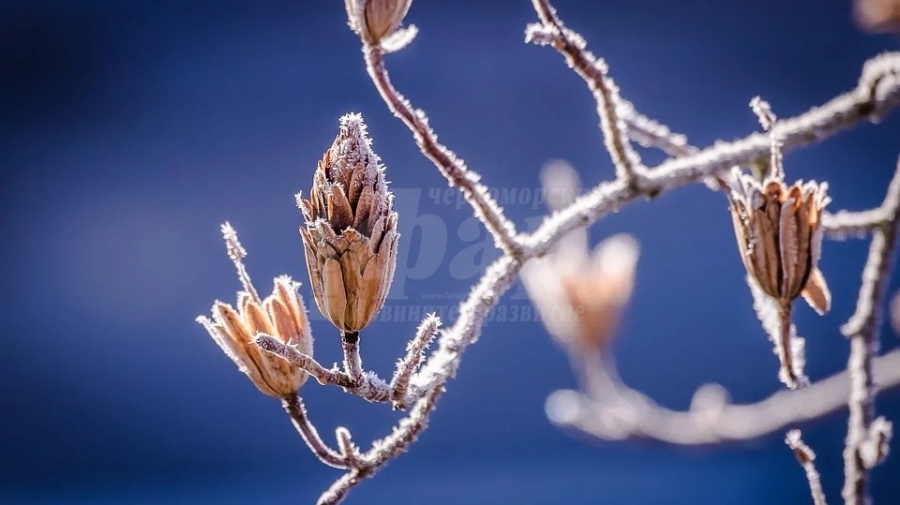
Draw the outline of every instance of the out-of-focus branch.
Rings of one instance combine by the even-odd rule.
[[[813,499],[814,505],[827,505],[827,503],[824,492],[822,488],[820,476],[816,468],[814,462],[816,456],[813,450],[802,440],[800,430],[795,430],[788,431],[785,442],[794,452],[797,459],[801,466],[805,471]]]
[[[676,445],[698,446],[753,440],[783,429],[788,426],[819,418],[843,407],[850,390],[849,374],[844,371],[800,389],[780,391],[759,402],[745,405],[728,404],[726,391],[720,385],[707,385],[697,390],[689,411],[674,411],[661,406],[645,395],[628,387],[607,366],[597,363],[592,373],[603,380],[592,380],[594,386],[602,384],[602,393],[592,393],[590,397],[583,392],[568,390],[555,391],[548,399],[546,406],[548,415],[555,424],[604,440],[645,439]],[[900,385],[900,349],[874,359],[875,387],[880,390]]]
[[[850,379],[848,432],[844,454],[845,464],[845,483],[842,496],[848,505],[868,505],[868,471],[875,462],[867,462],[864,453],[873,438],[880,439],[881,435],[871,432],[875,415],[875,399],[876,391],[872,373],[873,363],[879,351],[879,334],[883,318],[883,312],[900,222],[900,161],[881,208],[888,220],[881,222],[874,231],[868,258],[862,274],[862,283],[855,313],[842,328],[842,333],[850,339],[850,356],[847,368]],[[876,440],[876,444],[881,445],[881,440]]]

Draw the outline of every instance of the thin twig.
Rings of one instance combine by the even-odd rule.
[[[514,225],[505,216],[503,210],[493,199],[486,188],[480,181],[480,175],[466,167],[465,163],[449,149],[437,141],[437,136],[429,126],[426,114],[421,109],[414,109],[410,102],[394,88],[383,60],[383,50],[379,47],[364,43],[363,51],[368,72],[376,87],[390,110],[408,126],[421,150],[435,165],[447,179],[450,186],[459,188],[474,210],[475,216],[482,221],[493,236],[498,247],[511,254],[517,255],[521,247],[516,240],[516,231]]]
[[[551,45],[566,57],[567,63],[587,84],[597,103],[597,111],[601,121],[601,129],[606,147],[616,168],[617,177],[629,184],[636,184],[638,177],[644,169],[639,156],[631,146],[627,134],[627,126],[619,115],[622,102],[618,87],[608,75],[606,63],[587,50],[585,41],[581,36],[565,27],[548,0],[533,0],[533,5],[541,21],[541,25],[531,25],[527,31],[526,41]]]
[[[626,386],[601,363],[594,363],[596,369],[591,371],[593,384],[601,386],[602,391],[587,395],[584,391],[562,390],[554,392],[547,400],[547,410],[551,421],[563,428],[572,429],[602,440],[646,439],[674,445],[698,446],[751,441],[781,430],[788,426],[820,418],[845,406],[850,388],[849,374],[844,371],[800,389],[779,391],[758,402],[744,405],[728,404],[726,391],[720,385],[707,385],[697,390],[690,411],[674,411],[661,406],[645,395]],[[882,390],[900,385],[900,349],[874,359],[875,388]]]
[[[842,494],[847,505],[868,505],[868,469],[862,453],[875,415],[875,386],[872,376],[873,361],[878,354],[880,345],[878,337],[882,323],[886,294],[900,221],[900,161],[898,167],[881,208],[889,219],[874,230],[868,258],[862,274],[862,282],[855,313],[842,328],[842,333],[850,339],[850,356],[847,367],[851,382],[849,401],[849,415],[847,439],[844,453],[845,467],[845,483]]]
[[[800,430],[795,430],[788,431],[785,442],[794,452],[797,459],[800,464],[805,471],[813,499],[814,505],[827,505],[827,503],[824,492],[822,488],[820,476],[815,466],[814,461],[816,456],[813,450],[802,440]]]
[[[330,384],[341,387],[347,392],[355,394],[371,402],[387,402],[391,401],[392,392],[386,382],[377,377],[374,373],[369,372],[361,375],[361,381],[355,381],[346,373],[337,369],[326,369],[312,358],[298,351],[294,348],[270,336],[262,334],[257,337],[255,341],[260,348],[268,352],[278,355],[293,365],[303,369],[323,385]]]
[[[410,379],[423,360],[425,350],[432,340],[441,323],[440,319],[434,314],[429,314],[421,323],[413,340],[408,343],[406,356],[399,362],[394,376],[391,383],[393,393],[394,406],[397,410],[406,408],[406,400]]]
[[[345,458],[327,446],[318,434],[316,429],[309,420],[303,403],[299,396],[293,395],[282,400],[283,406],[290,417],[295,427],[312,452],[324,463],[335,468],[345,469],[349,467],[348,462]]]

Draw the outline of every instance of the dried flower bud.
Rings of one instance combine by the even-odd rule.
[[[821,219],[823,209],[831,200],[826,194],[828,184],[811,181],[805,184],[799,181],[788,187],[780,178],[770,177],[762,182],[735,169],[730,184],[729,199],[735,232],[742,260],[748,272],[763,292],[783,305],[802,295],[812,308],[822,315],[830,309],[831,296],[823,275],[817,268],[822,240]]]
[[[621,314],[631,296],[639,250],[637,242],[629,235],[621,234],[609,238],[598,245],[589,259],[585,253],[581,260],[575,260],[571,255],[547,258],[529,263],[522,277],[529,294],[537,307],[550,333],[567,347],[575,346],[580,350],[590,352],[602,352],[608,347],[616,333]]]
[[[392,209],[393,196],[388,190],[383,167],[371,146],[362,117],[358,114],[347,114],[340,119],[340,133],[319,163],[314,178],[309,200],[297,196],[298,205],[302,210],[306,223],[300,230],[305,248],[305,258],[316,302],[321,312],[344,334],[354,334],[370,323],[384,303],[394,275],[398,240],[397,215]]]
[[[241,260],[247,255],[231,226],[226,222],[222,227],[229,255],[236,266],[244,289],[238,292],[237,309],[217,300],[212,307],[212,319],[202,316],[196,318],[219,346],[264,394],[280,398],[292,396],[307,379],[307,374],[279,357],[261,350],[253,341],[258,334],[263,333],[272,336],[310,356],[313,352],[313,342],[305,308],[298,292],[299,284],[286,275],[275,278],[273,293],[263,300],[258,297]]]
[[[411,0],[345,0],[345,4],[351,29],[360,35],[364,41],[370,44],[377,44],[392,34],[401,24],[411,4]]]

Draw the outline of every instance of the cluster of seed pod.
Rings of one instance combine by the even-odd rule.
[[[317,307],[345,338],[358,339],[360,330],[368,325],[383,306],[394,275],[398,246],[397,213],[393,211],[393,198],[384,175],[384,167],[372,149],[363,118],[357,114],[347,114],[340,119],[340,130],[331,147],[326,151],[315,172],[309,199],[296,198],[306,222],[300,229],[311,286]],[[238,309],[217,300],[212,308],[212,318],[201,316],[198,320],[222,349],[262,392],[274,397],[290,398],[306,380],[308,374],[277,356],[260,350],[253,340],[260,334],[272,336],[311,358],[313,351],[313,340],[306,311],[298,290],[299,284],[285,275],[276,279],[273,294],[261,301],[242,262],[246,254],[233,228],[227,223],[222,228],[229,256],[236,265],[243,288],[238,294]]]

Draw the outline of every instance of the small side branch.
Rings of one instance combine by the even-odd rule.
[[[383,99],[393,113],[404,122],[413,134],[415,139],[423,154],[431,160],[448,181],[449,185],[459,189],[473,208],[476,217],[483,222],[493,236],[497,246],[510,254],[518,255],[521,247],[516,240],[516,231],[514,225],[506,218],[502,209],[493,199],[486,188],[480,181],[480,175],[467,168],[464,162],[449,149],[437,141],[437,136],[429,126],[426,114],[421,109],[414,109],[410,102],[394,88],[384,63],[382,48],[367,44],[363,48],[367,70]]]
[[[424,352],[432,340],[441,323],[440,319],[434,314],[429,314],[422,322],[418,328],[414,339],[408,343],[406,356],[400,360],[391,383],[393,394],[394,408],[399,409],[406,409],[406,399],[411,377],[424,359]]]
[[[797,459],[800,464],[805,471],[813,499],[814,505],[827,505],[827,503],[824,492],[822,488],[820,476],[815,467],[814,461],[816,456],[810,447],[803,442],[800,430],[795,430],[788,431],[785,442],[794,452]]]
[[[350,393],[356,394],[371,402],[390,402],[392,394],[388,384],[372,373],[362,373],[360,381],[355,381],[346,373],[337,369],[327,369],[317,362],[313,358],[298,351],[294,348],[270,336],[262,334],[258,336],[255,341],[260,348],[268,352],[275,354],[308,373],[323,385],[330,384],[338,386]]]
[[[309,420],[304,406],[299,396],[293,395],[282,400],[283,406],[290,417],[295,427],[312,452],[325,464],[337,468],[344,469],[349,467],[347,459],[327,446],[320,437],[316,429]]]
[[[548,0],[533,0],[533,5],[541,21],[541,24],[531,25],[526,32],[526,41],[541,44],[551,45],[566,58],[567,64],[585,81],[595,98],[605,144],[615,166],[617,177],[632,185],[636,184],[644,168],[639,157],[630,144],[627,134],[627,125],[619,115],[622,103],[618,87],[608,75],[608,69],[605,62],[586,49],[587,44],[581,36],[565,27]]]
[[[848,434],[844,453],[845,467],[845,484],[843,490],[843,498],[848,505],[866,505],[869,499],[868,480],[869,467],[866,463],[864,453],[875,416],[875,387],[872,374],[873,365],[880,348],[878,337],[883,319],[883,312],[900,220],[900,161],[897,170],[889,186],[885,200],[881,208],[889,219],[874,230],[868,258],[862,274],[862,283],[855,313],[842,328],[842,332],[850,339],[850,355],[847,368],[850,379]]]

